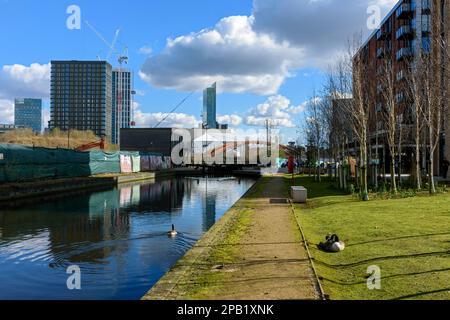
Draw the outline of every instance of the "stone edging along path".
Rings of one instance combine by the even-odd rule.
[[[147,300],[183,300],[187,299],[226,300],[305,300],[320,299],[321,296],[307,252],[303,243],[300,231],[290,205],[286,200],[286,190],[282,176],[262,177],[204,236],[142,299]]]

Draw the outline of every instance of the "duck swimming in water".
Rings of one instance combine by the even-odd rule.
[[[167,233],[169,237],[171,237],[172,238],[177,236],[178,234],[178,233],[175,229],[175,227],[172,223],[172,230]]]

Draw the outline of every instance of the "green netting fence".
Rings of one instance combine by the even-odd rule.
[[[134,152],[114,152],[110,153],[101,151],[79,152],[66,149],[51,149],[10,144],[0,144],[0,182],[15,182],[62,178],[79,177],[84,177],[93,175],[124,172],[121,167],[121,158],[130,159],[131,168],[131,172],[135,172],[159,170],[168,168],[170,159],[159,154],[155,154]],[[158,166],[148,165],[156,162]]]

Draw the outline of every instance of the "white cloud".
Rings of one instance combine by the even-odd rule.
[[[133,101],[132,104],[132,108],[134,112],[138,111],[141,107],[140,103],[136,101]]]
[[[316,98],[312,98],[309,100],[305,101],[299,105],[297,106],[292,106],[289,108],[289,112],[293,114],[297,114],[305,112],[309,106],[313,103],[317,104],[321,102],[323,98],[319,97],[314,97]]]
[[[50,110],[47,108],[43,108],[43,128],[48,127],[48,124],[50,120]]]
[[[144,96],[146,95],[146,91],[145,90],[135,89],[136,95],[139,96]]]
[[[9,100],[0,99],[0,124],[10,124],[14,123],[14,105],[13,101]]]
[[[305,102],[297,106],[292,106],[289,108],[289,112],[293,114],[298,114],[302,113],[306,110],[307,102]]]
[[[290,100],[285,97],[281,95],[275,95],[277,96],[272,96],[268,98],[266,102],[260,104],[255,108],[251,110],[251,114],[258,117],[273,118],[284,118],[289,119],[289,114],[285,111],[289,108]]]
[[[363,37],[367,36],[373,31],[368,29],[367,24],[369,17],[367,10],[371,5],[378,5],[383,17],[393,6],[398,0],[277,0],[254,0],[253,14],[255,18],[254,31],[262,33],[266,33],[279,41],[288,41],[291,46],[302,48],[306,53],[302,61],[306,66],[325,67],[334,60],[337,55],[346,49],[347,41],[354,33],[362,33]]]
[[[50,64],[42,64],[34,63],[29,66],[19,65],[21,64],[9,65],[4,65],[0,70],[0,98],[12,100],[17,97],[36,98],[48,99],[50,91]]]
[[[253,13],[249,16],[234,16],[222,18],[213,28],[203,30],[168,40],[163,51],[147,59],[140,72],[141,78],[155,87],[185,91],[200,90],[212,83],[218,81],[220,91],[237,93],[246,92],[264,95],[276,94],[286,78],[292,76],[296,69],[307,66],[324,68],[331,62],[345,49],[349,37],[358,32],[368,35],[371,31],[367,29],[367,21],[369,17],[367,10],[370,5],[379,5],[383,15],[393,6],[396,0],[346,0],[343,4],[343,0],[254,0]]]
[[[193,128],[198,127],[200,121],[194,116],[182,113],[174,113],[161,123],[160,127],[186,128]],[[154,127],[167,116],[167,113],[146,113],[139,110],[135,114],[135,119],[137,127]]]
[[[263,103],[251,109],[246,117],[245,122],[247,125],[254,126],[265,126],[267,120],[270,120],[271,124],[276,126],[290,128],[297,127],[294,123],[293,116],[302,112],[305,110],[306,102],[298,106],[291,105],[291,101],[287,98],[281,95],[274,95],[276,96],[271,96]]]
[[[142,111],[139,103],[135,101],[133,103],[134,116],[134,120],[137,127],[142,127],[146,128],[155,126],[163,120],[165,120],[161,123],[160,127],[187,128],[195,128],[199,126],[200,121],[194,116],[182,113],[173,113],[169,117],[167,113],[147,113]]]
[[[270,119],[270,124],[274,126],[281,127],[290,128],[294,128],[297,126],[289,119]],[[248,116],[246,119],[246,124],[250,126],[255,126],[262,127],[266,125],[266,122],[267,118],[261,118],[253,116]]]
[[[147,46],[144,46],[142,47],[138,50],[139,55],[140,54],[147,55],[151,55],[153,51],[151,47]]]
[[[185,91],[200,90],[214,82],[218,82],[218,90],[235,93],[250,92],[263,95],[276,93],[286,77],[290,75],[289,70],[295,66],[297,59],[301,54],[301,50],[290,46],[286,43],[280,43],[273,40],[270,36],[254,32],[253,28],[254,18],[245,16],[234,16],[221,19],[213,29],[209,29],[172,39],[168,39],[166,47],[161,53],[149,58],[143,66],[140,73],[141,78],[156,87],[174,89]]]
[[[234,127],[241,125],[243,121],[243,119],[241,116],[234,114],[230,115],[218,115],[217,118],[218,123],[223,124],[227,124],[231,126],[236,126]]]

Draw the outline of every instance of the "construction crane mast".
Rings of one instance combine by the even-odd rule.
[[[116,30],[112,43],[109,43],[101,33],[91,24],[87,21],[85,21],[86,24],[98,37],[110,50],[107,57],[108,62],[113,54],[117,56],[117,61],[119,65],[118,71],[117,84],[116,99],[115,103],[117,108],[116,117],[116,126],[117,144],[120,149],[120,129],[122,128],[123,98],[123,75],[124,71],[123,66],[124,64],[128,64],[129,61],[128,50],[127,46],[121,54],[116,50],[116,46],[121,30],[120,28]],[[134,119],[133,121],[134,114],[132,111],[133,100],[134,90],[131,91],[130,102],[130,127],[135,125]]]

